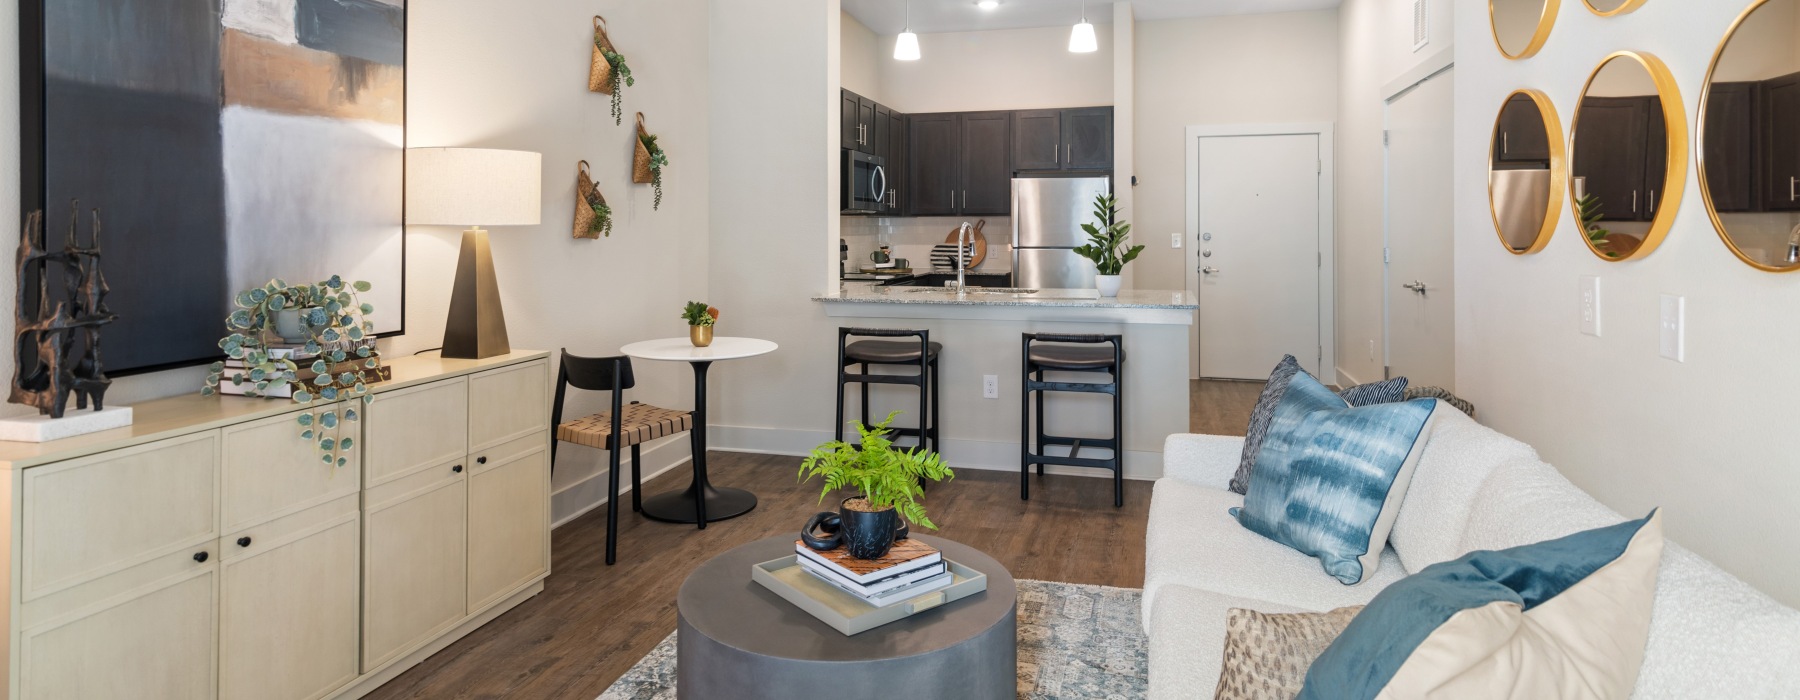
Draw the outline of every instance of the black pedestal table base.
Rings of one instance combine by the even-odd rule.
[[[745,490],[712,486],[708,480],[706,468],[706,382],[710,361],[690,361],[695,375],[695,394],[694,425],[691,432],[694,472],[693,482],[684,490],[659,494],[642,500],[642,513],[650,519],[674,523],[697,524],[703,529],[706,522],[715,522],[743,515],[756,507],[757,497]]]

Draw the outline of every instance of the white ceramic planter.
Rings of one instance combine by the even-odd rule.
[[[1116,297],[1121,287],[1122,280],[1120,275],[1096,275],[1096,281],[1099,295],[1104,298],[1111,298]]]

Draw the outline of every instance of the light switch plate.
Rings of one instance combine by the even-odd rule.
[[[1179,233],[1171,233],[1171,249],[1177,249],[1182,248],[1183,240],[1183,234]]]
[[[1600,278],[1596,276],[1582,276],[1580,282],[1580,295],[1579,299],[1580,311],[1580,329],[1582,333],[1597,337],[1601,336],[1601,311]]]
[[[1679,362],[1685,362],[1685,297],[1665,294],[1661,296],[1660,329],[1660,352],[1662,357]]]

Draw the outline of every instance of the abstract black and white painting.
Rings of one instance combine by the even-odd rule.
[[[119,321],[107,332],[106,367],[113,374],[211,361],[234,292],[278,278],[297,283],[337,276],[371,282],[377,332],[402,330],[404,240],[402,224],[405,86],[405,0],[22,0],[25,211],[46,208],[52,232],[65,228],[69,200],[102,210],[107,272]]]

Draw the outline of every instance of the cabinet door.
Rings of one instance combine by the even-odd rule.
[[[889,116],[887,160],[885,165],[889,189],[883,212],[898,215],[905,210],[905,203],[908,166],[907,140],[908,130],[906,114],[891,112]]]
[[[874,154],[876,142],[874,136],[876,103],[869,99],[859,97],[857,108],[857,119],[860,126],[860,141],[856,150],[866,153]]]
[[[184,550],[27,605],[19,636],[19,696],[26,700],[63,700],[73,698],[115,698],[184,700],[217,697],[216,678],[218,559],[197,564]],[[113,586],[122,581],[132,581],[130,586]]]
[[[1772,80],[1765,83],[1767,154],[1767,203],[1770,210],[1786,211],[1800,210],[1800,126],[1800,88],[1800,73]]]
[[[1756,119],[1757,83],[1715,83],[1709,92],[1702,132],[1705,136],[1702,156],[1708,193],[1716,210],[1723,212],[1754,211],[1759,190],[1756,184],[1758,160]]]
[[[858,113],[860,98],[854,93],[841,89],[840,96],[840,125],[841,129],[840,144],[841,148],[858,149],[861,138],[861,131]]]
[[[891,110],[882,105],[874,104],[871,124],[869,128],[871,148],[869,152],[885,161],[891,157],[888,150],[889,138],[888,131],[891,125]]]
[[[1006,215],[1010,213],[1012,172],[1010,153],[1012,113],[1008,112],[979,112],[962,114],[960,174],[961,183],[958,213],[962,215]]]
[[[1586,192],[1599,198],[1604,221],[1638,221],[1645,208],[1644,174],[1646,169],[1649,119],[1644,98],[1590,98],[1583,99],[1577,126],[1579,136],[1574,143],[1573,176],[1585,178]]]
[[[309,411],[298,411],[222,429],[221,485],[224,532],[231,533],[253,524],[288,515],[361,490],[360,451],[353,449],[340,453],[348,460],[345,467],[322,463],[316,437],[360,438],[358,422],[345,421],[330,429],[320,424],[302,427],[297,420],[301,414],[314,415]],[[315,439],[302,439],[302,430],[312,430]],[[362,410],[360,402],[352,410]]]
[[[916,114],[909,117],[909,139],[908,180],[912,185],[909,195],[911,214],[918,216],[933,216],[952,215],[957,214],[961,187],[959,178],[960,146],[960,122],[958,114]]]
[[[1535,102],[1529,96],[1517,95],[1508,101],[1501,113],[1498,126],[1500,133],[1494,144],[1495,151],[1494,156],[1497,162],[1547,162],[1550,158],[1550,143],[1544,122]]]
[[[468,383],[468,452],[475,453],[548,428],[551,388],[548,362],[540,360],[479,373],[471,376]]]
[[[461,456],[452,463],[441,464],[368,491],[364,515],[362,669],[365,673],[413,648],[457,623],[466,614],[466,483]]]
[[[258,537],[222,542],[221,550],[229,553],[223,563],[220,621],[220,689],[221,697],[308,700],[323,696],[359,676],[360,557],[359,522],[356,498],[351,496],[299,515],[303,529],[278,537]]]
[[[1063,157],[1062,139],[1063,135],[1062,110],[1047,109],[1015,112],[1012,148],[1013,168],[1017,170],[1054,170],[1062,167]]]
[[[1063,169],[1094,170],[1111,170],[1113,166],[1113,107],[1096,107],[1063,110],[1061,120],[1063,149]]]
[[[517,588],[547,573],[550,565],[549,532],[549,475],[547,447],[548,432],[542,432],[477,455],[469,476],[468,593],[468,613],[474,613]]]
[[[1659,97],[1643,97],[1646,141],[1645,146],[1644,197],[1639,209],[1639,218],[1646,221],[1651,220],[1662,204],[1664,185],[1667,175],[1668,142],[1665,120]],[[1690,157],[1686,152],[1677,156],[1684,159]]]
[[[383,393],[366,406],[362,420],[364,440],[363,463],[365,487],[372,488],[466,455],[468,450],[468,384],[466,378],[459,377]]]

